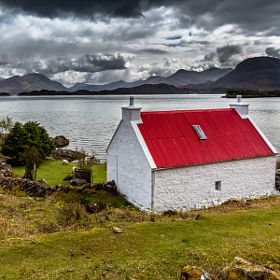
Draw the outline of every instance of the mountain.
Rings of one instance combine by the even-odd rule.
[[[0,92],[5,92],[13,94],[17,94],[23,92],[30,92],[36,90],[50,90],[61,91],[66,89],[62,84],[56,81],[53,81],[41,74],[33,73],[22,76],[16,76],[0,81]]]
[[[177,72],[170,76],[166,78],[159,76],[152,76],[145,80],[139,80],[132,82],[126,82],[122,80],[102,85],[88,84],[80,83],[75,85],[69,89],[72,93],[80,90],[97,91],[110,90],[114,90],[120,88],[131,88],[147,84],[165,84],[172,85],[176,87],[184,87],[190,84],[193,85],[204,83],[210,81],[214,81],[227,74],[233,69],[227,68],[223,69],[214,67],[208,69],[201,72],[194,71],[190,71],[183,69],[178,70]]]
[[[75,85],[69,89],[71,92],[75,92],[81,90],[94,91],[113,90],[121,88],[130,88],[142,85],[143,84],[152,84],[157,83],[163,78],[159,76],[152,76],[145,80],[139,80],[132,82],[126,82],[122,80],[117,81],[102,85],[79,83]]]
[[[212,83],[211,87],[218,88],[254,89],[261,90],[280,90],[280,59],[269,57],[256,57],[247,59],[237,65],[235,69],[226,75],[222,77],[213,83]]]
[[[215,67],[213,67],[206,70],[200,72],[194,71],[190,71],[183,69],[178,70],[177,72],[163,80],[160,82],[176,86],[177,87],[184,87],[188,85],[193,85],[205,83],[209,81],[214,81],[218,79],[232,71],[232,69],[231,68],[227,68],[223,69]]]

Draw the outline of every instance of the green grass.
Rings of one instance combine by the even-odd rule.
[[[26,234],[17,239],[5,238],[0,242],[0,260],[1,264],[0,279],[165,279],[179,279],[181,267],[187,264],[200,266],[212,272],[219,271],[220,267],[233,260],[235,256],[243,257],[250,261],[280,269],[280,233],[280,198],[270,198],[272,199],[254,201],[247,204],[223,206],[215,209],[190,212],[186,215],[177,215],[170,217],[156,216],[156,222],[149,222],[149,215],[132,210],[107,210],[103,213],[93,215],[91,227],[75,229],[70,228],[47,234]],[[42,215],[44,205],[51,202],[35,201],[28,202],[27,198],[22,198],[27,200],[23,203],[31,203],[38,211],[30,210],[25,204],[24,216],[29,214],[29,219],[35,219],[35,215]],[[114,234],[110,228],[115,225],[121,226],[124,231],[120,234]],[[17,202],[18,198],[13,198],[13,209],[17,209]],[[94,223],[93,220],[103,219],[103,223]],[[8,209],[3,198],[0,204],[6,205],[3,209]]]
[[[37,180],[45,179],[49,185],[67,184],[68,183],[62,180],[68,175],[72,175],[72,167],[76,165],[73,163],[69,163],[69,165],[63,165],[61,161],[50,161],[50,160],[42,163],[38,169],[37,174]],[[96,164],[93,168],[93,177],[94,183],[101,183],[106,181],[106,165],[104,164]],[[24,172],[24,167],[13,167],[13,170],[15,174],[19,176],[23,176]]]

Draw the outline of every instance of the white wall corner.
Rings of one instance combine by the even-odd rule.
[[[270,141],[258,126],[252,118],[251,116],[248,116],[248,118],[257,131],[261,136],[266,143],[272,151],[275,154],[273,155],[277,155],[278,153],[278,152],[271,142]]]
[[[157,167],[148,148],[144,139],[138,127],[138,124],[142,123],[138,121],[131,121],[131,124],[137,138],[141,146],[144,153],[151,168],[152,169],[156,169]]]

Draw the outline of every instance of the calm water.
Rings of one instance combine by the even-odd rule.
[[[99,159],[104,159],[106,148],[121,118],[121,107],[128,104],[128,96],[113,97],[113,96],[89,96],[85,97],[0,97],[0,116],[10,116],[16,121],[25,122],[29,120],[37,121],[47,129],[52,136],[63,134],[71,141],[70,148],[83,148],[88,151],[96,153]],[[142,106],[144,111],[153,110],[180,109],[209,108],[217,108],[226,107],[234,100],[221,98],[220,95],[189,95],[149,96],[145,96],[140,96],[136,98],[136,105]],[[250,105],[250,112],[258,126],[264,131],[279,152],[280,150],[280,98],[260,98],[258,99],[245,99]]]

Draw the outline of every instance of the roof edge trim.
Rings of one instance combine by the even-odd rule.
[[[157,169],[157,167],[148,148],[144,139],[137,125],[141,123],[137,121],[131,121],[131,123],[132,127],[141,146],[149,164],[152,170],[153,169]]]
[[[107,147],[105,153],[106,151],[106,155],[107,154],[112,142],[113,142],[113,140],[115,137],[117,133],[117,132],[119,129],[122,122],[122,120],[121,120],[118,125],[109,143]]]
[[[274,147],[270,141],[265,135],[255,122],[252,118],[253,117],[249,116],[247,117],[252,124],[263,139],[267,145],[268,145],[271,150],[275,155],[279,154],[275,147]]]

